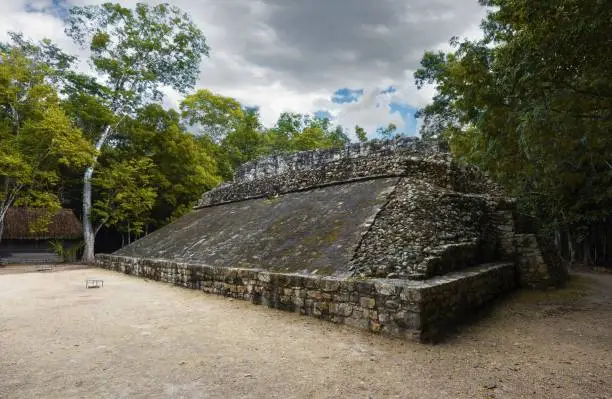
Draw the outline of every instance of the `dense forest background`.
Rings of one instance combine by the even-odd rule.
[[[263,127],[256,109],[245,107],[236,100],[204,89],[194,90],[201,60],[208,56],[209,48],[202,32],[181,9],[168,5],[126,7],[110,3],[99,6],[73,7],[66,23],[66,34],[90,52],[89,60],[81,60],[66,54],[51,41],[33,42],[14,32],[9,42],[0,44],[0,241],[4,216],[9,207],[73,208],[84,222],[84,261],[92,261],[94,250],[109,252],[174,220],[188,211],[203,192],[228,179],[238,165],[268,154],[344,146],[351,136],[365,142],[367,134],[359,125],[348,130],[327,119],[304,114],[283,113],[273,127]],[[423,139],[447,142],[457,160],[478,165],[518,198],[520,213],[533,219],[542,241],[551,246],[567,261],[612,266],[612,4],[605,0],[480,0],[491,11],[482,23],[483,38],[475,41],[451,38],[453,52],[426,52],[414,76],[417,88],[431,83],[438,89],[432,103],[420,111]],[[162,108],[162,88],[171,87],[186,95],[177,110]],[[378,130],[380,138],[394,135],[395,125]],[[92,67],[87,75],[78,66],[85,61]]]
[[[479,0],[492,10],[481,24],[484,38],[478,41],[450,40],[456,51],[449,53],[426,52],[415,75],[417,86],[432,82],[438,89],[432,103],[419,112],[424,119],[423,137],[446,140],[460,161],[476,164],[505,186],[510,194],[518,198],[521,214],[534,216],[543,242],[552,244],[566,261],[612,266],[612,3],[605,0]]]

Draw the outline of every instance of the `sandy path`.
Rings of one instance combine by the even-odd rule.
[[[87,270],[0,275],[0,398],[314,398],[331,397],[354,398],[612,398],[612,275],[580,276],[569,290],[546,294],[520,293],[496,306],[492,314],[440,345],[428,346],[389,339],[305,317],[102,270]],[[102,276],[106,282],[103,289],[84,289],[85,276]]]

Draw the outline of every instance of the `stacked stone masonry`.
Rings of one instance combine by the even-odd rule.
[[[274,156],[246,164],[235,173],[234,180],[204,194],[192,213],[111,255],[99,255],[97,261],[102,267],[300,313],[388,335],[431,340],[468,313],[519,285],[540,288],[552,284],[551,266],[545,262],[534,235],[515,231],[515,203],[475,168],[458,164],[437,147],[413,138],[403,138],[398,140],[349,145],[345,148]]]
[[[294,154],[273,156],[249,163],[237,171],[234,180],[205,193],[197,204],[197,208],[306,190],[331,184],[348,183],[359,180],[398,176],[409,176],[415,180],[425,180],[447,189],[459,192],[478,194],[499,195],[502,191],[482,176],[476,168],[458,164],[450,160],[448,154],[440,152],[433,146],[423,144],[420,140],[413,138],[404,138],[389,142],[372,142],[350,145],[343,149],[299,152]]]
[[[132,275],[173,284],[205,292],[248,301],[270,307],[312,316],[321,319],[385,335],[425,342],[434,342],[441,338],[447,330],[474,309],[515,288],[515,267],[510,263],[489,264],[425,281],[415,281],[391,279],[345,279],[273,273],[264,270],[217,268],[208,266],[151,259],[143,259],[109,255],[97,255],[97,262],[100,267]]]

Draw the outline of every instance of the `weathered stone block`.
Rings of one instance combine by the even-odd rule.
[[[332,295],[332,300],[336,302],[346,302],[350,301],[350,294],[347,292],[342,292],[340,293],[336,293]]]
[[[406,329],[411,329],[416,330],[422,328],[420,314],[412,312],[406,311],[400,311],[393,315],[393,319],[396,324],[400,327]]]
[[[417,303],[422,301],[422,291],[418,289],[410,287],[403,287],[401,291],[400,297],[401,299],[410,303]]]
[[[378,317],[378,321],[382,324],[384,325],[389,323],[391,320],[390,314],[386,312],[379,312]]]
[[[374,320],[378,320],[378,311],[374,309],[363,309],[362,312],[362,318],[370,319]]]
[[[322,299],[322,294],[320,291],[316,290],[308,290],[307,293],[308,298],[312,298],[313,299],[318,300]]]
[[[390,295],[395,295],[396,291],[396,288],[394,284],[383,283],[378,282],[374,284],[376,291],[378,294],[387,295],[392,296]]]
[[[368,297],[361,297],[360,300],[360,304],[363,308],[367,308],[371,309],[376,307],[376,302],[374,298]]]
[[[337,305],[337,313],[341,315],[346,317],[351,316],[353,311],[353,307],[351,304],[345,303],[341,303]]]
[[[388,300],[384,302],[385,306],[385,308],[393,310],[397,309],[399,306],[398,302],[393,300]]]
[[[321,289],[326,292],[333,292],[337,291],[340,285],[339,281],[335,280],[324,279],[322,280],[321,281]]]

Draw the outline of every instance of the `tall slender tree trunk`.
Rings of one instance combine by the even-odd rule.
[[[567,232],[567,239],[569,258],[569,262],[570,266],[574,264],[575,259],[575,255],[573,238],[570,232],[570,230],[568,227]]]
[[[91,219],[92,195],[92,187],[91,180],[94,170],[94,166],[91,166],[86,169],[84,176],[83,195],[83,224],[84,244],[84,248],[82,260],[85,263],[93,263],[95,259],[94,247],[95,243],[95,235]]]
[[[558,228],[556,228],[554,232],[554,243],[557,254],[563,261],[564,257],[562,243],[562,234]]]
[[[106,141],[111,131],[111,126],[108,125],[96,143],[96,155],[95,155],[91,165],[85,169],[83,181],[83,214],[82,218],[84,239],[84,245],[82,261],[85,263],[91,264],[95,262],[95,250],[94,252],[96,231],[94,230],[91,218],[92,200],[92,179],[96,164],[99,152]]]
[[[0,214],[0,244],[2,241],[2,239],[4,227],[4,214]]]
[[[4,218],[8,208],[11,204],[8,204],[9,199],[7,198],[9,195],[9,180],[8,176],[3,176],[2,188],[4,195],[4,200],[0,202],[0,244],[2,241],[4,226]]]

